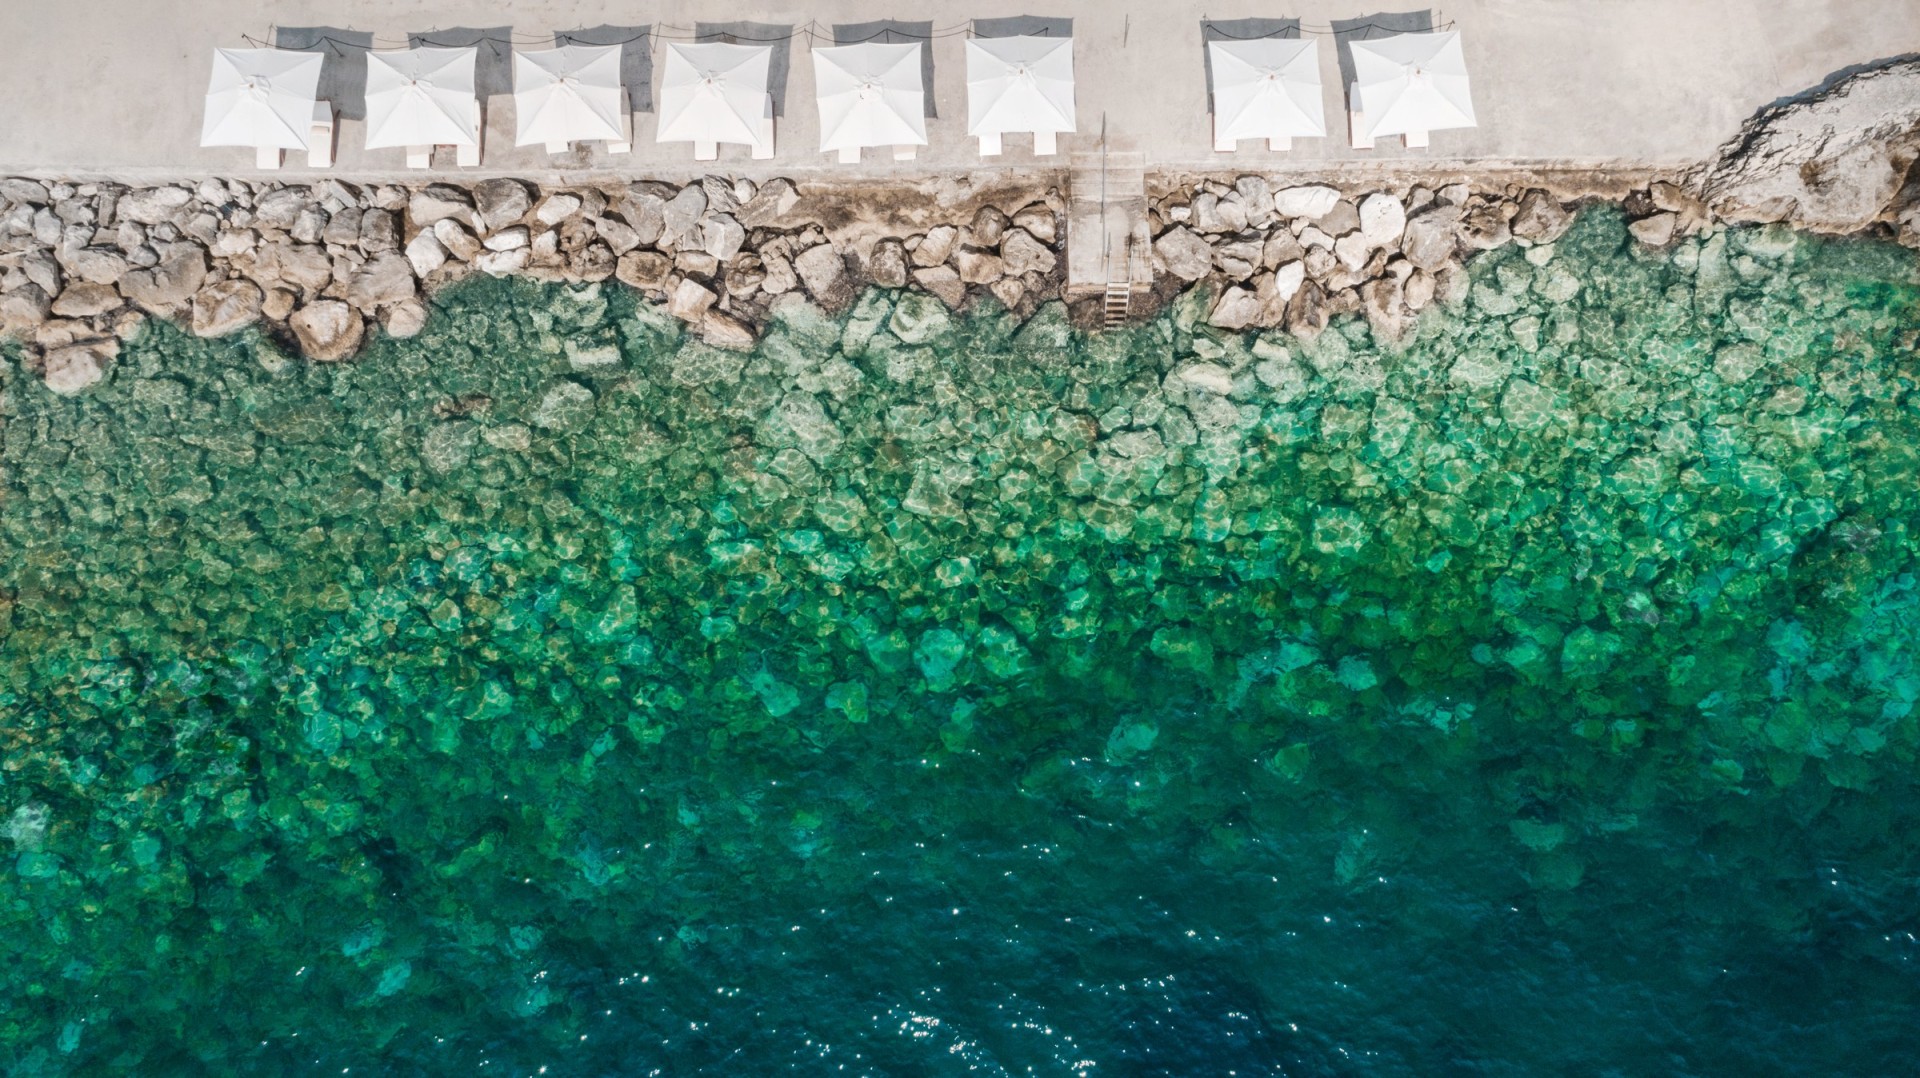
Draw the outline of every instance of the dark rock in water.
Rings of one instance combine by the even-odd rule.
[[[818,303],[830,310],[839,309],[852,299],[852,289],[841,254],[830,244],[820,244],[800,253],[793,261],[794,270],[809,294]]]
[[[1571,226],[1572,216],[1551,195],[1541,189],[1531,189],[1522,196],[1510,227],[1514,236],[1532,243],[1548,243],[1558,239]]]
[[[76,395],[105,380],[118,353],[118,342],[108,339],[82,342],[50,350],[46,355],[44,377],[46,386],[53,392],[65,396]]]
[[[1288,303],[1286,322],[1288,330],[1303,340],[1312,340],[1325,330],[1330,318],[1326,293],[1316,281],[1306,280]]]
[[[892,288],[904,288],[908,279],[908,258],[903,244],[897,239],[887,239],[877,242],[867,264],[867,276],[878,286]]]

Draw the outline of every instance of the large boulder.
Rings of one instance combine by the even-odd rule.
[[[304,353],[316,361],[335,361],[350,357],[358,348],[364,336],[365,328],[362,316],[352,305],[336,300],[319,300],[300,309],[291,316],[289,322]]]
[[[396,252],[386,252],[371,257],[347,283],[345,299],[369,313],[377,308],[413,298],[416,291],[416,284],[411,264],[406,257]]]
[[[191,200],[193,193],[183,187],[164,186],[150,188],[134,189],[121,196],[117,205],[117,216],[122,219],[130,220],[143,224],[156,224],[169,219],[173,214]]]
[[[44,379],[48,389],[59,395],[70,396],[83,392],[105,379],[118,353],[118,341],[108,338],[81,342],[49,350],[45,358]]]
[[[1340,199],[1339,190],[1322,185],[1305,185],[1286,188],[1274,194],[1274,210],[1283,217],[1317,219],[1332,211]]]
[[[832,244],[819,244],[804,251],[794,258],[793,267],[803,286],[816,302],[830,309],[841,306],[852,298],[852,291],[842,256]]]
[[[484,228],[490,232],[518,223],[532,208],[532,196],[527,186],[520,181],[506,178],[484,180],[474,186],[473,193],[476,213]]]
[[[1805,229],[1833,233],[1849,233],[1897,215],[1901,188],[1920,153],[1920,59],[1905,59],[1850,76],[1817,93],[1764,109],[1689,177],[1689,184],[1720,217],[1743,221],[1784,221]]]
[[[120,283],[121,292],[126,298],[152,313],[162,315],[174,313],[189,301],[205,280],[207,269],[205,253],[196,243],[178,243],[169,246],[159,263],[152,268],[129,271]]]
[[[192,303],[191,329],[199,337],[218,337],[230,334],[257,322],[261,316],[263,295],[259,287],[250,281],[236,278],[209,285],[195,294]]]
[[[1053,252],[1036,238],[1020,228],[1008,228],[1000,241],[1000,251],[1006,273],[1010,275],[1023,275],[1030,271],[1046,274],[1054,270],[1057,260]]]
[[[1206,276],[1213,266],[1213,254],[1211,246],[1197,234],[1182,226],[1175,226],[1153,241],[1154,255],[1163,265],[1168,273],[1187,281],[1194,281]]]
[[[47,293],[36,284],[27,283],[12,291],[0,295],[0,335],[24,335],[44,323],[49,317],[51,310],[51,300]]]
[[[1405,226],[1402,241],[1402,254],[1417,268],[1432,271],[1448,263],[1453,256],[1457,245],[1460,214],[1458,207],[1439,205],[1409,219]]]
[[[472,219],[473,201],[471,196],[461,188],[445,184],[433,184],[411,194],[407,206],[408,216],[415,228],[428,227],[441,220],[451,218]]]

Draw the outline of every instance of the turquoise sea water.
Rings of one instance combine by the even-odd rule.
[[[950,321],[930,301],[871,294],[841,321],[792,312],[751,356],[706,349],[621,291],[487,281],[445,294],[426,333],[336,367],[291,360],[261,337],[204,343],[156,325],[93,396],[57,399],[8,357],[0,507],[0,1066],[21,1074],[1413,1075],[1906,1073],[1920,1035],[1920,534],[1920,262],[1902,249],[1743,230],[1656,255],[1632,250],[1616,215],[1590,211],[1546,259],[1514,248],[1474,261],[1471,296],[1388,349],[1351,321],[1308,344],[1195,329],[1199,298],[1132,332],[1085,338],[1048,310],[1022,328],[989,311]]]

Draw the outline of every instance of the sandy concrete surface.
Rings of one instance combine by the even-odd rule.
[[[0,173],[126,179],[255,174],[251,151],[197,146],[210,52],[314,26],[372,36],[376,47],[400,47],[409,33],[457,43],[449,28],[481,28],[533,47],[566,30],[613,25],[603,40],[650,31],[631,44],[630,73],[645,97],[658,87],[660,50],[724,20],[759,24],[732,28],[741,38],[791,34],[774,161],[749,162],[746,147],[724,147],[719,163],[696,166],[689,143],[655,144],[653,112],[639,115],[634,153],[610,158],[599,150],[549,157],[541,147],[514,148],[511,92],[489,98],[487,156],[479,169],[455,170],[450,151],[442,151],[432,172],[556,179],[643,175],[674,178],[709,172],[856,179],[1066,166],[1069,153],[1096,148],[1104,128],[1113,147],[1142,151],[1150,169],[1296,171],[1323,175],[1354,167],[1676,168],[1701,160],[1761,106],[1811,88],[1843,69],[1920,49],[1920,3],[1913,0],[1462,0],[1443,9],[1394,11],[1317,0],[1284,6],[1320,41],[1329,138],[1297,140],[1291,153],[1211,151],[1202,12],[1234,34],[1267,28],[1233,21],[1276,15],[1273,4],[1113,0],[1049,6],[1001,0],[823,0],[811,5],[674,0],[305,0],[261,3],[256,0],[8,0],[0,3],[0,97],[10,107],[0,130]],[[1330,34],[1335,19],[1422,20],[1461,30],[1480,127],[1434,134],[1428,151],[1406,151],[1395,138],[1368,152],[1346,145],[1340,68],[1350,34]],[[903,16],[933,35],[931,145],[906,164],[871,149],[857,168],[819,153],[810,45],[833,43],[837,27]],[[1079,133],[1061,137],[1059,155],[1035,160],[1026,136],[1008,136],[1003,157],[983,164],[965,130],[964,40],[971,22],[1032,14],[1070,19],[1076,43]],[[361,89],[350,52],[324,45],[345,108],[334,174],[361,179],[420,179],[397,149],[368,151],[351,99]],[[482,44],[482,76],[507,91],[505,48]],[[279,175],[313,175],[300,159]]]

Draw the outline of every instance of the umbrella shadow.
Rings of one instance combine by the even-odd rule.
[[[1375,13],[1345,20],[1332,20],[1331,25],[1337,41],[1343,44],[1356,40],[1365,40],[1405,33],[1421,33],[1435,30],[1436,26],[1432,11],[1420,11]],[[1350,48],[1341,47],[1336,49],[1341,78],[1340,95],[1343,99],[1356,79],[1357,74]]]
[[[872,42],[885,44],[916,43],[920,45],[924,107],[924,113],[927,118],[937,118],[934,93],[934,67],[931,44],[933,25],[931,21],[910,22],[897,20],[878,20],[869,22],[850,24],[835,24],[833,28],[834,45],[848,45]]]
[[[279,28],[275,30],[274,44],[277,48],[321,53],[323,59],[317,95],[320,100],[328,101],[343,119],[364,120],[366,116],[365,95],[367,52],[373,47],[373,34],[330,27]]]
[[[1302,24],[1300,18],[1244,18],[1228,20],[1201,20],[1203,65],[1209,115],[1214,111],[1213,76],[1211,68],[1211,50],[1208,46],[1210,42],[1300,37]]]
[[[634,26],[604,25],[556,32],[555,45],[621,46],[620,83],[628,93],[631,109],[642,112],[653,112],[652,79],[651,27],[646,25]]]
[[[1073,19],[1024,15],[999,18],[978,18],[971,21],[972,35],[979,38],[991,38],[1025,36],[1071,38]]]
[[[408,34],[409,47],[427,47],[450,48],[476,47],[475,92],[482,103],[495,95],[512,94],[512,27],[476,28],[454,27],[433,31]]]
[[[775,117],[784,117],[794,31],[792,25],[760,23],[745,21],[726,22],[696,22],[695,27],[695,41],[701,43],[724,43],[748,45],[764,45],[770,47],[768,79]]]

